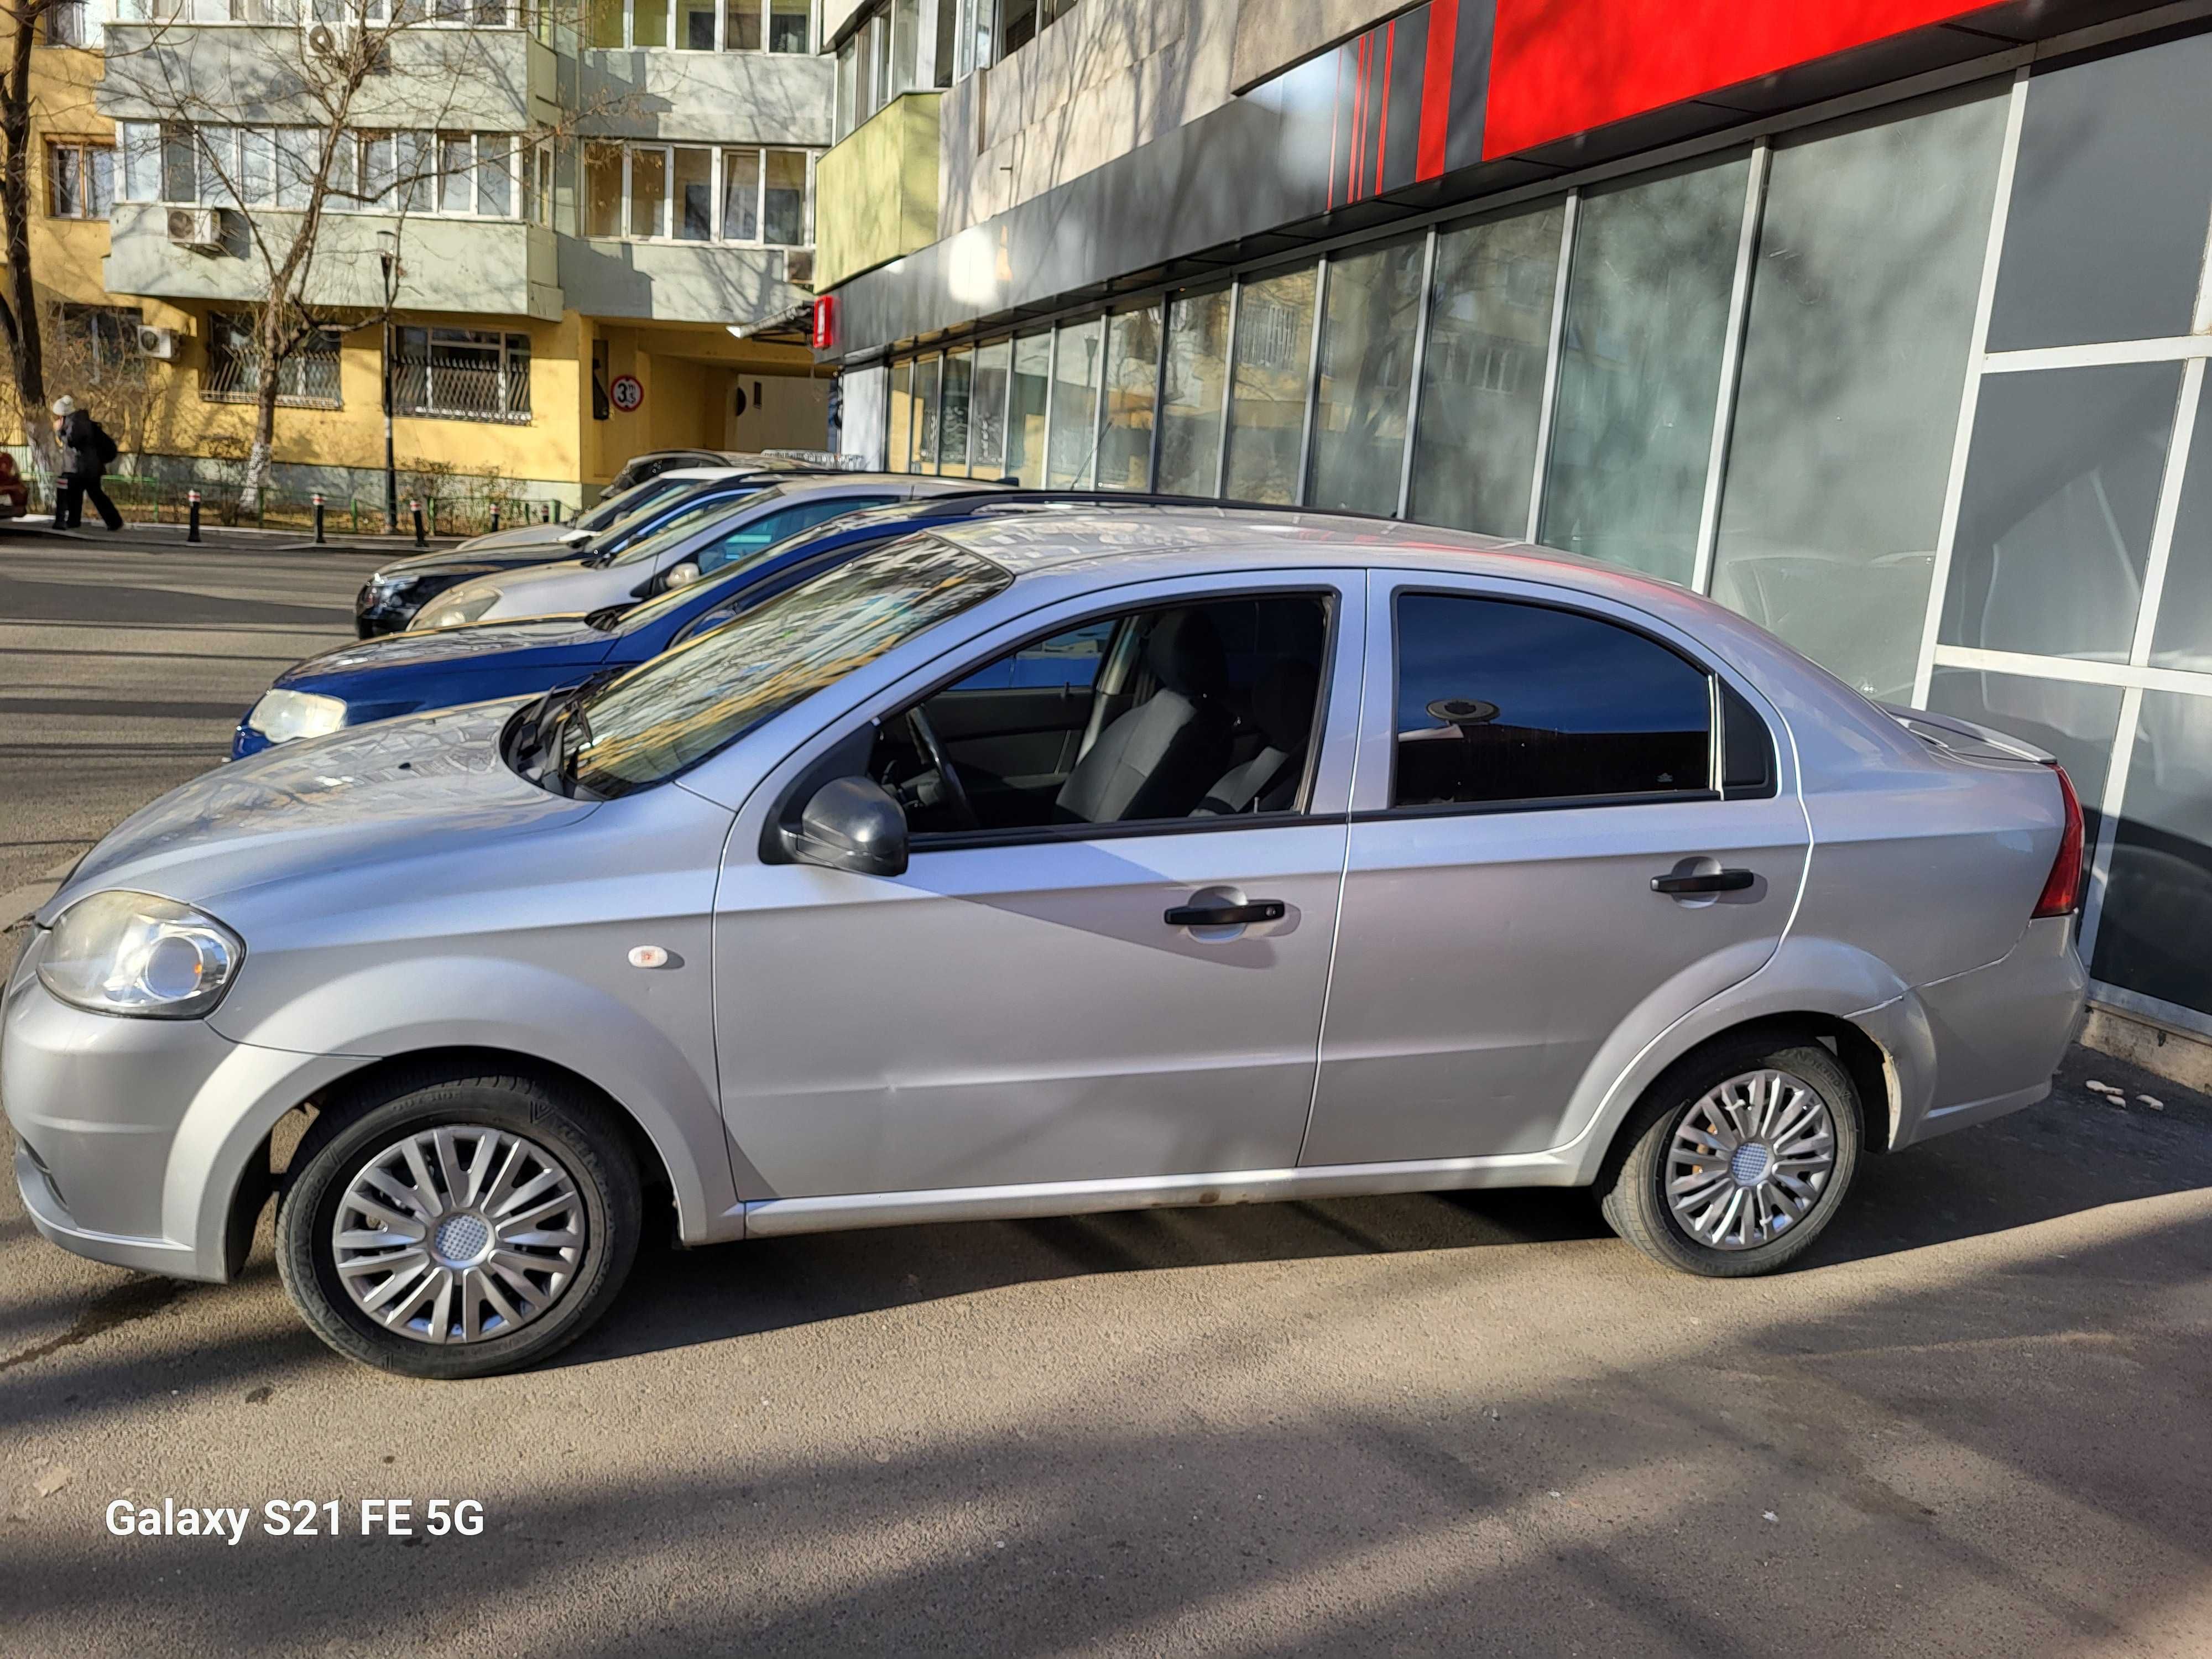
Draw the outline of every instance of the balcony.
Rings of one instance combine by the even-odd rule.
[[[105,75],[98,93],[99,112],[114,120],[232,119],[259,125],[324,125],[327,118],[302,88],[309,32],[293,23],[110,22],[106,27]],[[390,40],[390,72],[371,76],[356,101],[351,123],[356,128],[436,126],[460,131],[520,131],[558,115],[560,63],[552,52],[520,28],[453,28],[423,27],[404,29]]]
[[[786,252],[783,248],[656,240],[580,240],[562,237],[558,253],[561,289],[567,306],[592,317],[724,325],[763,321],[806,301],[809,293],[785,281]]]
[[[823,155],[817,167],[817,288],[825,291],[859,274],[928,246],[939,238],[939,106],[943,94],[910,91],[894,99]]]
[[[374,311],[383,304],[377,232],[398,229],[402,236],[398,307],[404,310],[557,319],[563,309],[554,235],[547,229],[517,222],[410,216],[403,225],[388,215],[332,215],[325,219],[307,300],[317,307]],[[104,283],[110,293],[149,296],[173,302],[252,302],[267,297],[266,274],[239,214],[227,210],[174,210],[160,204],[116,204]],[[215,211],[222,225],[221,251],[200,252],[173,243],[167,234],[170,212]],[[278,246],[292,234],[296,214],[256,210],[263,234]]]

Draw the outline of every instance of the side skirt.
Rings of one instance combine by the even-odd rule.
[[[746,1237],[766,1237],[933,1222],[1027,1218],[1157,1207],[1193,1206],[1441,1190],[1578,1184],[1580,1158],[1561,1151],[1528,1154],[1317,1167],[752,1200],[741,1206]]]

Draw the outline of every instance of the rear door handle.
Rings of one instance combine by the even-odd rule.
[[[1744,890],[1753,886],[1756,879],[1754,872],[1745,869],[1723,869],[1715,872],[1692,873],[1672,873],[1651,878],[1650,887],[1656,893],[1670,896],[1693,896]]]
[[[1235,926],[1281,921],[1286,914],[1286,902],[1275,900],[1261,900],[1241,903],[1177,906],[1164,911],[1165,924],[1176,927],[1206,927]]]

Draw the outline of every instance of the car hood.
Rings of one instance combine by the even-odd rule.
[[[487,574],[580,556],[564,544],[549,542],[460,554],[458,550],[411,556],[380,568],[371,580],[392,583],[429,576],[471,576]]]
[[[480,553],[512,551],[533,547],[562,545],[575,527],[571,521],[556,524],[544,523],[519,525],[465,539],[447,550],[452,556],[473,556]]]
[[[605,656],[615,636],[592,626],[581,617],[571,616],[473,624],[444,629],[394,634],[336,647],[297,663],[276,679],[276,685],[295,689],[311,682],[393,669],[419,669],[427,666],[466,668],[509,653],[528,652],[550,662],[594,663]]]
[[[208,908],[220,916],[224,896],[307,872],[345,872],[356,881],[373,882],[379,864],[452,849],[482,859],[490,840],[556,827],[591,813],[596,804],[551,794],[515,775],[499,757],[497,739],[519,699],[467,706],[281,745],[196,777],[130,817],[96,846],[37,915],[44,926],[81,894],[106,889],[138,889]]]

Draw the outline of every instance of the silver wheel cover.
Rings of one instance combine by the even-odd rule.
[[[1685,1110],[1671,1135],[1661,1177],[1666,1202],[1676,1224],[1697,1243],[1718,1250],[1740,1251],[1771,1243],[1802,1222],[1820,1202],[1834,1173],[1837,1154],[1833,1115],[1828,1104],[1811,1085],[1786,1071],[1765,1069],[1741,1074],[1720,1084]]]
[[[353,1176],[339,1202],[331,1232],[334,1266],[352,1304],[383,1328],[428,1343],[471,1343],[511,1334],[538,1319],[556,1304],[572,1281],[587,1241],[585,1206],[574,1176],[556,1156],[536,1141],[491,1127],[459,1123],[410,1133],[371,1156]]]

